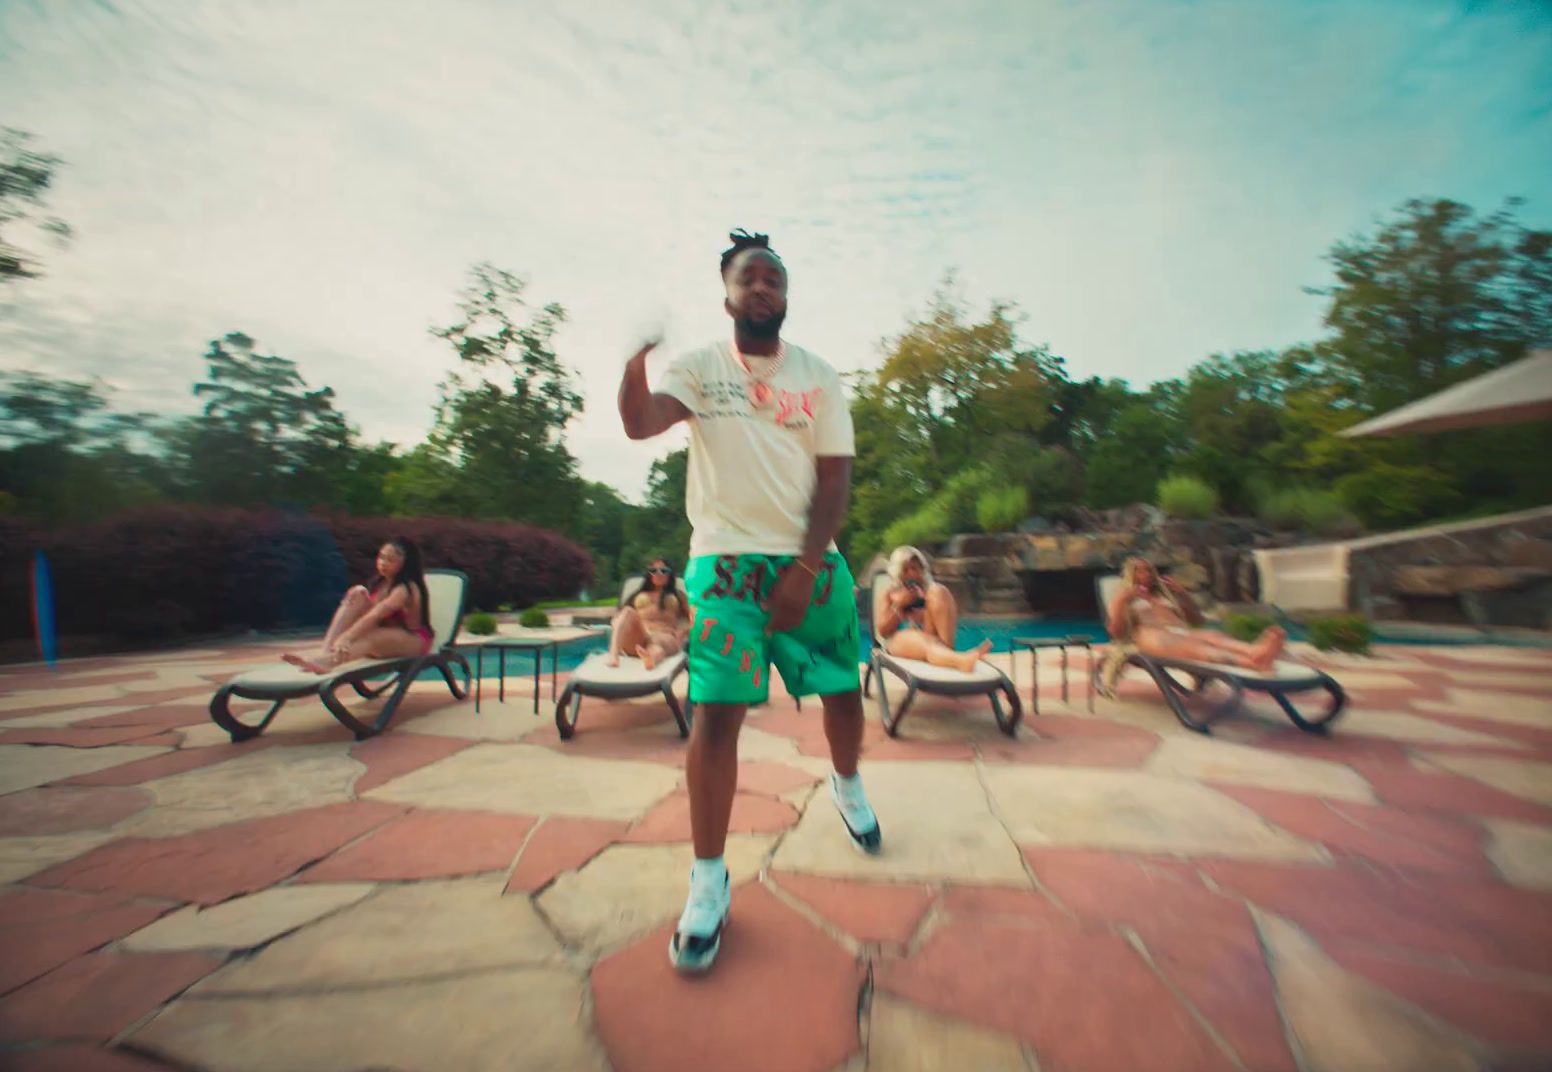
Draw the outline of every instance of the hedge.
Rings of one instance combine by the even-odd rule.
[[[157,506],[123,514],[95,524],[46,532],[12,518],[0,518],[0,640],[31,635],[29,572],[33,553],[41,547],[51,560],[60,635],[110,635],[129,642],[143,643],[242,629],[266,630],[324,625],[347,586],[372,577],[376,551],[385,539],[399,534],[419,542],[427,568],[454,568],[469,575],[469,609],[571,596],[588,583],[593,563],[585,549],[558,534],[522,524],[444,518],[378,519],[268,511]]]

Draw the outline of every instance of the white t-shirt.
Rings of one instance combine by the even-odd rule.
[[[692,526],[691,555],[750,554],[799,555],[816,482],[815,459],[819,456],[851,456],[855,454],[853,425],[839,375],[823,359],[800,347],[785,343],[785,361],[769,382],[772,396],[768,405],[757,408],[749,398],[749,377],[728,342],[709,345],[679,357],[668,369],[659,390],[681,401],[692,413],[686,508]]]

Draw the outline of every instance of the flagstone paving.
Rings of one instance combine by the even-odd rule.
[[[780,690],[746,722],[728,852],[735,897],[721,957],[707,978],[677,978],[665,958],[692,856],[681,738],[661,702],[587,703],[575,739],[559,740],[545,686],[535,718],[531,681],[511,676],[505,705],[488,688],[479,714],[436,682],[415,685],[388,734],[358,743],[317,702],[291,704],[262,738],[233,745],[204,713],[216,680],[277,653],[271,643],[0,670],[0,1068],[81,1072],[388,1069],[849,1072],[1158,1070],[1260,1072],[1502,1072],[1552,1066],[1552,652],[1480,647],[1384,647],[1368,658],[1295,651],[1343,681],[1354,703],[1329,737],[1302,735],[1260,700],[1204,738],[1180,727],[1150,684],[1135,674],[1090,713],[1082,684],[1091,659],[1073,652],[1071,697],[1063,703],[1055,657],[1042,658],[1040,706],[1012,741],[998,733],[984,701],[921,698],[895,739],[883,734],[870,701],[863,776],[884,828],[886,852],[874,859],[854,851],[830,802],[820,705],[795,706]],[[1027,652],[1018,677],[1030,701]]]

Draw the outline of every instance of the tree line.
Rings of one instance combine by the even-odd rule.
[[[1025,340],[1018,307],[1000,302],[973,312],[947,279],[924,311],[884,344],[879,368],[850,377],[858,452],[844,549],[855,566],[897,542],[929,543],[955,533],[1081,521],[1084,512],[1156,500],[1161,483],[1184,477],[1206,488],[1218,509],[1324,535],[1496,512],[1552,501],[1552,428],[1542,424],[1386,440],[1342,439],[1343,428],[1510,361],[1552,340],[1552,233],[1523,226],[1515,200],[1486,215],[1450,200],[1413,200],[1373,227],[1331,246],[1323,336],[1292,347],[1211,355],[1181,376],[1139,388],[1122,379],[1074,378],[1063,356]],[[153,503],[339,510],[358,516],[448,516],[525,522],[567,535],[592,552],[596,591],[606,593],[653,555],[683,563],[690,535],[683,511],[687,456],[680,450],[653,464],[643,502],[633,505],[607,484],[583,479],[565,433],[584,403],[575,376],[553,350],[568,317],[561,304],[533,302],[526,279],[486,262],[471,268],[452,323],[431,329],[457,357],[439,392],[425,439],[409,447],[364,440],[327,386],[310,386],[297,364],[236,329],[210,341],[191,389],[203,407],[183,418],[120,411],[102,384],[27,371],[0,375],[0,511],[58,527]],[[56,161],[11,133],[0,142],[0,228],[41,210]],[[0,286],[42,267],[0,233]]]

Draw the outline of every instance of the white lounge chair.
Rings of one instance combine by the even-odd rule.
[[[869,694],[872,679],[877,675],[881,716],[886,733],[892,737],[897,735],[899,725],[909,710],[918,692],[943,696],[985,695],[989,698],[998,728],[1012,738],[1022,717],[1022,704],[1013,683],[1001,670],[983,660],[970,672],[936,666],[924,661],[897,657],[888,653],[877,631],[873,609],[881,592],[894,583],[887,574],[878,574],[873,579],[867,601],[867,615],[873,644],[864,679],[864,696]],[[906,696],[892,711],[884,680],[885,670],[899,678],[907,687]],[[1011,709],[1005,713],[999,697],[999,691],[1007,697]]]
[[[1224,664],[1152,656],[1132,649],[1125,655],[1125,665],[1138,667],[1151,676],[1179,721],[1193,731],[1209,735],[1212,721],[1238,710],[1246,691],[1266,692],[1300,730],[1325,735],[1330,724],[1341,714],[1346,702],[1345,692],[1333,678],[1316,668],[1288,660],[1279,660],[1265,672]],[[1307,717],[1290,702],[1288,694],[1323,688],[1328,694],[1326,709],[1316,717]],[[1186,706],[1186,700],[1202,697],[1215,683],[1227,687],[1230,695],[1204,717],[1199,717]],[[1110,604],[1122,582],[1118,574],[1100,576],[1095,583],[1102,617],[1107,615]],[[1105,661],[1101,659],[1092,670],[1097,682]],[[1182,682],[1175,674],[1182,675],[1190,680]]]
[[[437,569],[425,572],[431,612],[430,624],[434,634],[431,650],[423,655],[390,659],[358,659],[342,664],[325,674],[315,674],[284,662],[262,666],[237,675],[216,691],[208,707],[212,718],[236,743],[261,734],[288,701],[317,695],[331,714],[360,740],[375,735],[387,727],[409,687],[424,670],[437,669],[457,700],[466,697],[471,678],[469,666],[463,655],[451,649],[462,620],[467,578],[463,572]],[[370,723],[357,719],[335,694],[347,684],[363,699],[374,699],[393,689],[387,702]],[[244,722],[230,711],[231,698],[269,701],[273,706],[256,722]],[[461,669],[465,679],[461,689],[453,676],[453,668]]]
[[[694,707],[687,701],[682,708],[673,691],[674,682],[687,668],[687,652],[681,651],[662,660],[651,671],[646,668],[639,657],[622,655],[619,667],[608,666],[607,652],[594,652],[576,667],[556,702],[555,719],[558,733],[562,739],[570,739],[575,731],[583,697],[618,700],[636,698],[660,692],[673,715],[681,737],[687,737]],[[625,581],[616,605],[623,608],[640,593],[645,579],[637,575]],[[684,581],[679,578],[676,589],[685,607],[689,605]]]

